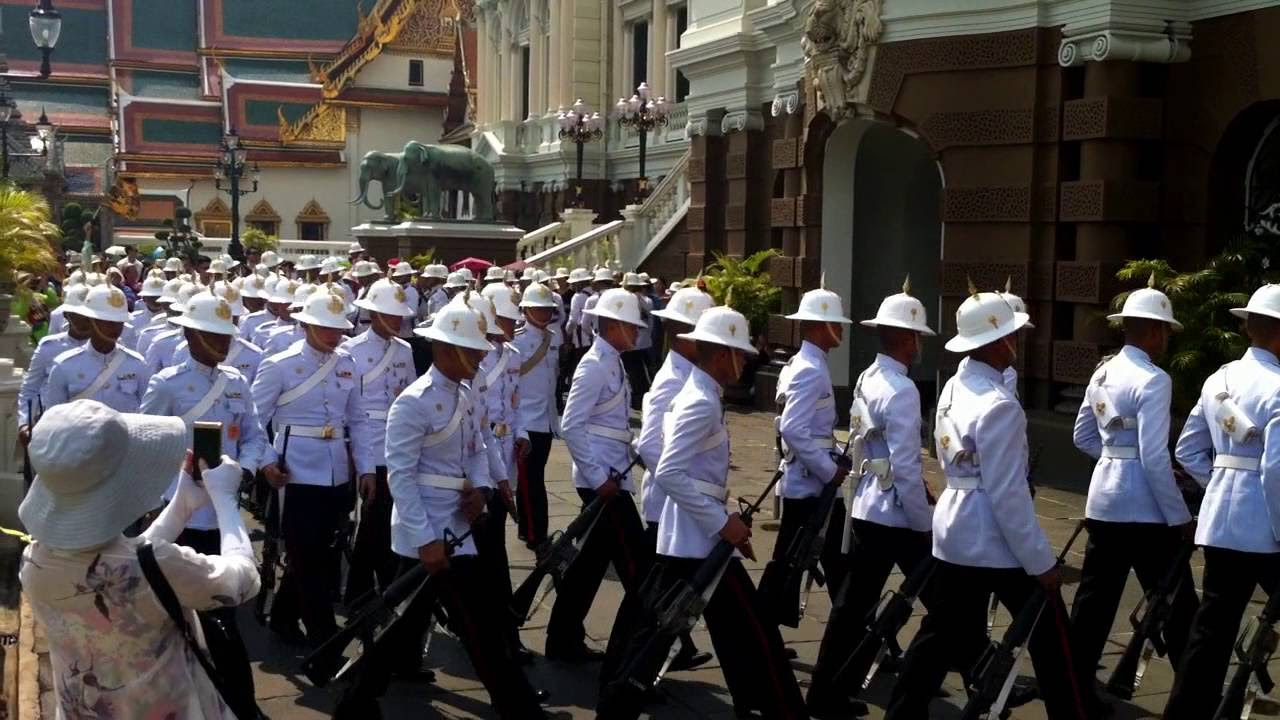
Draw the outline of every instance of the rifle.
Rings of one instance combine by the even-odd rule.
[[[580,513],[565,530],[554,533],[536,550],[537,562],[533,570],[513,593],[510,607],[518,626],[523,626],[543,603],[551,590],[561,583],[603,510],[607,501],[597,495]],[[610,469],[610,479],[619,479],[637,463],[638,456],[622,472]],[[548,577],[552,584],[539,595],[539,589]],[[534,604],[535,596],[539,600]]]
[[[301,667],[307,678],[317,687],[325,687],[329,682],[350,675],[364,658],[366,652],[373,648],[386,633],[393,631],[396,621],[402,617],[400,606],[423,589],[433,578],[419,562],[402,574],[380,595],[367,596],[353,608],[349,619],[342,629],[304,659]],[[460,536],[456,536],[448,529],[444,530],[445,553],[450,555],[472,535],[472,528]],[[352,647],[358,643],[360,648]]]
[[[270,615],[276,588],[276,568],[280,558],[280,541],[283,523],[283,488],[271,487],[268,495],[262,560],[259,569],[261,587],[255,603],[255,617],[260,624],[265,625]],[[278,464],[282,472],[285,472],[287,451],[292,426],[285,426],[281,451]]]
[[[1268,664],[1280,641],[1274,625],[1280,617],[1280,588],[1272,588],[1268,601],[1259,615],[1251,619],[1242,632],[1236,644],[1235,654],[1240,661],[1222,698],[1213,716],[1213,720],[1235,720],[1239,718],[1248,718],[1259,690],[1266,695],[1274,689],[1275,683],[1268,671]]]
[[[1184,569],[1196,547],[1193,543],[1186,543],[1157,587],[1146,593],[1129,617],[1134,633],[1105,687],[1110,694],[1125,700],[1131,699],[1136,689],[1141,683],[1153,652],[1165,657],[1168,651],[1164,635],[1164,629],[1172,609],[1172,602],[1180,590],[1187,575]]]
[[[976,720],[984,716],[991,718],[1001,715],[1017,675],[1016,671],[1029,639],[1049,601],[1048,596],[1043,592],[1036,592],[1035,596],[1027,601],[999,642],[990,642],[976,664],[966,684],[969,698],[960,720]],[[1062,564],[1068,551],[1085,526],[1084,521],[1080,521],[1058,556],[1056,565]]]
[[[628,685],[643,692],[655,686],[665,674],[679,651],[676,639],[693,628],[708,604],[733,556],[736,546],[721,538],[711,550],[690,579],[677,581],[654,602],[650,621],[656,627],[639,652],[631,656],[611,684]],[[738,497],[740,519],[749,526],[755,514],[784,474],[780,468],[775,474],[761,495],[753,502]],[[655,668],[654,663],[664,652],[668,653],[660,667]]]
[[[889,590],[882,597],[881,601],[866,618],[863,639],[837,672],[833,680],[833,685],[840,686],[842,678],[852,676],[861,679],[860,688],[867,689],[887,656],[900,657],[903,651],[897,640],[898,634],[910,619],[916,601],[931,577],[936,565],[936,559],[929,555],[904,581],[897,590]],[[870,651],[873,647],[877,649],[873,655]],[[872,662],[864,663],[869,657]]]

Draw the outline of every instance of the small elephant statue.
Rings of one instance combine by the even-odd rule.
[[[384,209],[384,221],[393,222],[397,221],[397,196],[402,194],[415,205],[422,199],[422,187],[411,183],[406,189],[398,177],[403,153],[386,153],[378,151],[371,151],[366,153],[360,164],[359,193],[349,204],[363,204],[371,209]],[[379,182],[382,190],[382,201],[375,205],[368,197],[368,186],[371,181]]]
[[[473,199],[473,216],[476,221],[489,222],[494,221],[494,170],[487,160],[470,148],[457,145],[431,145],[410,141],[399,156],[394,193],[420,189],[424,207],[423,218],[439,219],[442,193],[446,191],[460,191],[469,193]]]

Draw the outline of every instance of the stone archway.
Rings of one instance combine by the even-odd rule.
[[[900,291],[905,276],[910,274],[912,293],[928,307],[930,327],[939,327],[941,266],[943,229],[940,212],[943,181],[941,169],[928,145],[918,138],[887,123],[857,117],[835,127],[826,139],[822,170],[822,263],[828,286],[845,297],[854,321],[872,317],[885,295]],[[849,386],[874,358],[878,345],[875,334],[855,325],[840,348],[832,352],[830,364],[835,386]],[[922,384],[922,395],[933,395],[926,388],[936,384],[941,343],[928,341],[922,361],[911,369],[912,377]]]

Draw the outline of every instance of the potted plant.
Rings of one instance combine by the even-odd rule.
[[[245,230],[240,236],[241,242],[246,252],[253,252],[262,253],[268,251],[277,251],[279,243],[277,237],[273,235],[269,235],[259,228],[252,227]]]
[[[765,340],[769,315],[780,311],[781,289],[772,284],[767,267],[769,261],[780,253],[770,248],[742,258],[716,253],[714,262],[708,267],[705,279],[706,289],[718,303],[725,304],[743,314],[749,323],[751,336],[756,347],[763,349],[767,344]],[[752,389],[756,367],[768,357],[758,355],[749,359],[738,382],[726,389],[726,397],[734,402],[752,403]]]
[[[61,238],[59,228],[50,221],[49,207],[40,195],[20,189],[11,184],[0,185],[0,332],[6,329],[15,293],[28,293],[30,289],[17,287],[16,276],[19,271],[43,275],[51,272],[58,266],[54,248]]]

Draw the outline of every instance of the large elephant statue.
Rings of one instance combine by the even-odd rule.
[[[411,181],[407,186],[399,179],[398,175],[403,153],[386,153],[378,151],[371,151],[366,153],[360,164],[359,191],[357,197],[350,201],[352,205],[362,203],[371,209],[384,209],[384,220],[393,222],[397,220],[397,196],[401,194],[415,202],[421,199],[423,187]],[[382,201],[376,204],[369,199],[368,193],[370,181],[379,183],[382,191]]]
[[[469,193],[473,199],[473,216],[476,221],[491,223],[494,219],[494,174],[492,166],[479,154],[467,147],[456,145],[429,145],[412,141],[405,145],[398,165],[394,192],[421,190],[423,201],[423,218],[439,219],[441,195],[446,191],[461,191]]]

